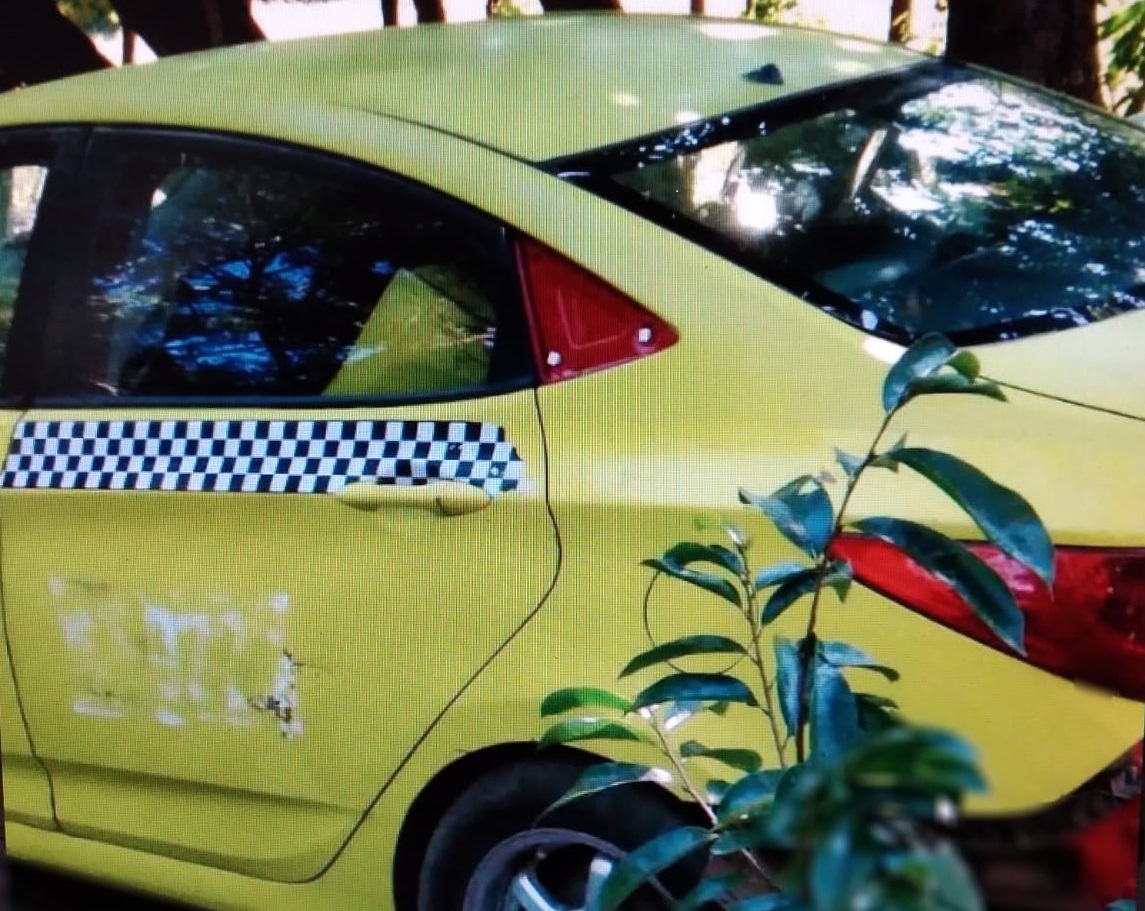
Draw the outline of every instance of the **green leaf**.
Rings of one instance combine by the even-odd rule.
[[[692,542],[684,542],[674,546],[663,555],[663,560],[679,567],[686,567],[694,563],[707,563],[726,570],[739,578],[743,573],[743,563],[739,555],[725,547],[718,545],[708,545]]]
[[[785,561],[761,569],[755,576],[754,585],[757,590],[761,590],[776,584],[786,581],[796,575],[805,572],[810,568],[805,565],[794,561]]]
[[[600,688],[590,687],[572,687],[556,691],[548,695],[542,703],[540,711],[542,717],[558,714],[574,709],[591,708],[611,709],[626,713],[631,709],[630,700]]]
[[[809,881],[812,903],[825,911],[844,911],[848,907],[846,899],[853,881],[851,868],[856,854],[855,826],[857,820],[844,816],[831,827],[815,848],[812,858]]]
[[[732,873],[715,877],[705,877],[691,892],[675,903],[673,911],[694,911],[718,902],[734,888],[742,882],[744,878],[741,874]]]
[[[760,621],[764,626],[776,619],[801,598],[814,592],[819,586],[819,571],[817,567],[809,567],[792,576],[778,586],[768,598],[761,613]]]
[[[717,814],[719,822],[725,824],[738,818],[752,814],[771,805],[783,774],[783,770],[762,770],[746,775],[734,784],[723,796]]]
[[[615,911],[634,892],[642,885],[681,860],[709,845],[715,840],[715,835],[701,827],[682,827],[667,832],[642,845],[619,861],[605,881],[596,900],[589,903],[588,911]]]
[[[769,597],[762,611],[760,620],[763,625],[771,623],[801,598],[814,592],[820,585],[834,589],[840,600],[845,600],[853,578],[851,566],[847,561],[836,560],[831,562],[826,566],[820,583],[819,570],[813,566],[783,582]]]
[[[1145,4],[1136,1],[1119,12],[1101,21],[1100,26],[1100,34],[1102,38],[1107,38],[1140,20],[1145,13]]]
[[[653,743],[651,736],[621,721],[592,718],[578,718],[559,722],[550,727],[539,739],[540,746],[569,743],[584,740],[599,740],[632,741],[647,743]]]
[[[720,804],[727,791],[731,787],[731,783],[721,779],[710,779],[705,786],[705,797],[708,803],[714,806]]]
[[[1009,588],[997,573],[963,545],[923,525],[905,520],[886,518],[872,518],[853,523],[855,529],[895,545],[921,567],[952,587],[966,602],[973,612],[995,632],[1003,642],[1019,654],[1024,655],[1024,616]]]
[[[1032,569],[1049,585],[1053,583],[1054,551],[1048,532],[1030,504],[1018,493],[997,483],[975,467],[947,453],[923,448],[905,448],[896,451],[892,457],[932,482],[964,510],[988,538],[1008,555]]]
[[[766,515],[781,533],[793,544],[810,557],[819,558],[829,542],[834,526],[834,509],[829,496],[821,481],[809,475],[804,475],[783,486],[768,496],[758,496],[742,489],[739,494],[741,502],[754,506]]]
[[[904,404],[904,395],[909,384],[921,377],[929,376],[946,364],[957,352],[955,346],[944,336],[932,333],[923,336],[908,348],[888,372],[884,382],[882,395],[884,411],[889,414]]]
[[[968,380],[976,380],[980,374],[980,363],[977,357],[972,352],[965,350],[959,350],[947,361],[946,365]]]
[[[678,728],[695,716],[705,711],[711,710],[711,704],[700,701],[682,701],[669,704],[663,711],[661,723],[666,730],[672,730]]]
[[[777,686],[781,713],[789,734],[793,736],[798,722],[800,695],[802,684],[802,671],[798,644],[789,639],[776,636],[774,642],[774,647],[777,665]]]
[[[965,791],[983,791],[986,785],[979,768],[977,754],[965,740],[949,732],[910,725],[901,725],[869,735],[845,760],[848,777],[860,783],[865,788],[894,786],[941,794],[958,794]]]
[[[738,578],[744,577],[746,571],[746,567],[742,558],[739,553],[719,544],[711,544],[710,549],[721,561],[721,565]],[[734,533],[738,535],[746,542],[746,538],[737,529]],[[731,535],[733,526],[727,526]]]
[[[568,791],[544,811],[542,817],[552,812],[556,809],[580,798],[617,786],[651,781],[661,784],[671,783],[672,775],[666,770],[628,762],[610,762],[597,764],[587,768]]]
[[[642,560],[642,564],[717,595],[738,608],[742,607],[739,591],[735,585],[725,578],[680,566],[664,559]]]
[[[633,709],[673,702],[688,701],[718,701],[743,703],[754,706],[757,702],[751,690],[740,680],[725,674],[709,674],[679,673],[661,679],[640,692],[633,701]]]
[[[761,827],[755,844],[792,849],[798,845],[802,836],[802,830],[813,813],[813,807],[826,784],[827,780],[822,771],[812,763],[798,763],[784,770],[776,788],[775,800],[770,810],[758,820]]]
[[[930,853],[928,858],[932,881],[935,887],[935,905],[960,911],[984,911],[984,904],[971,871],[955,849],[950,844],[940,844]]]
[[[766,816],[752,815],[744,821],[719,830],[719,834],[711,849],[711,853],[716,856],[722,856],[742,851],[774,846],[770,826],[770,817]]]
[[[1005,394],[995,383],[986,381],[972,381],[957,373],[925,377],[913,380],[908,384],[901,401],[902,405],[920,396],[942,394],[968,394],[982,396],[1003,402],[1007,401]]]
[[[762,763],[760,755],[751,749],[721,748],[709,748],[694,740],[683,742],[680,747],[680,756],[686,759],[702,757],[709,758],[722,763],[727,766],[746,773],[751,773],[757,771]]]
[[[851,667],[872,670],[882,675],[891,682],[898,680],[900,675],[893,669],[880,664],[865,652],[854,646],[844,642],[826,641],[819,641],[818,646],[821,657],[830,664],[840,668]]]
[[[751,897],[737,902],[727,907],[724,911],[797,911],[797,906],[794,899],[786,893],[780,892],[775,892],[764,895]]]
[[[849,561],[843,560],[837,560],[828,564],[827,572],[823,580],[823,586],[832,588],[841,602],[846,600],[853,581],[853,570]]]
[[[836,447],[834,450],[835,460],[841,467],[848,478],[853,478],[866,465],[866,460],[863,456],[858,456]]]
[[[853,694],[841,671],[829,664],[817,660],[813,666],[814,682],[811,695],[810,728],[812,755],[818,759],[830,760],[840,758],[862,736],[859,726],[858,707]]]
[[[662,710],[661,723],[665,730],[674,730],[695,716],[705,712],[709,712],[721,717],[725,715],[729,706],[728,702],[718,701],[686,700],[670,704]]]
[[[953,393],[980,395],[1004,401],[1006,396],[996,384],[979,379],[979,365],[976,357],[969,352],[957,350],[946,337],[936,334],[928,334],[912,345],[888,372],[883,389],[883,404],[885,412],[889,414],[902,407],[913,398],[923,395]],[[940,372],[949,367],[949,372]]]
[[[905,723],[892,710],[897,707],[892,700],[866,693],[856,693],[855,696],[858,713],[860,729],[866,733],[876,733]]]
[[[859,457],[836,448],[835,453],[837,462],[842,466],[848,477],[853,480],[862,468],[884,468],[894,472],[898,472],[898,464],[892,459],[888,458],[883,454],[878,454],[866,459]]]
[[[651,666],[690,656],[717,654],[725,654],[746,655],[745,649],[737,642],[727,637],[715,635],[694,635],[680,638],[654,647],[636,656],[624,667],[619,676],[623,678]]]

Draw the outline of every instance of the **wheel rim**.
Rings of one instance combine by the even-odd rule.
[[[566,829],[532,829],[507,838],[494,847],[482,860],[474,872],[466,892],[462,911],[584,911],[624,852],[611,843],[584,833]],[[671,907],[670,895],[657,883],[652,883],[637,892],[622,907],[628,911],[663,911]]]

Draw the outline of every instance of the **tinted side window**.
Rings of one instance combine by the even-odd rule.
[[[461,228],[420,197],[307,166],[224,154],[153,151],[132,151],[119,157],[105,185],[80,323],[67,327],[83,343],[69,346],[60,393],[78,395],[212,397],[216,396],[421,395],[478,389],[490,381],[499,329],[495,267],[482,239]]]
[[[4,364],[16,298],[19,292],[27,252],[47,177],[48,169],[39,163],[6,167],[0,166],[0,370]]]

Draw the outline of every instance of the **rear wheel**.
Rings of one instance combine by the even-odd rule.
[[[542,813],[576,781],[585,766],[574,760],[549,759],[541,762],[517,762],[486,776],[466,790],[443,817],[429,843],[419,880],[418,911],[582,911],[619,859],[654,836],[689,822],[685,807],[655,784],[618,787],[573,803],[539,819]],[[624,904],[625,911],[668,911],[673,894],[682,894],[699,879],[702,862],[680,863],[657,882],[641,889]]]

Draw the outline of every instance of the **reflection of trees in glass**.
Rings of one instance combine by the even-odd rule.
[[[151,170],[154,176],[135,196],[146,200],[133,215],[126,253],[96,279],[91,302],[109,323],[110,386],[121,394],[180,391],[233,394],[318,394],[329,384],[397,271],[436,265],[458,318],[449,328],[456,338],[440,358],[489,357],[480,339],[492,331],[493,315],[484,292],[458,277],[482,271],[470,263],[475,254],[431,214],[400,208],[355,186],[285,171],[245,165],[220,165],[184,155],[176,165]],[[122,173],[125,182],[140,170],[128,164]]]
[[[842,108],[669,160],[652,161],[618,175],[616,180],[650,200],[697,220],[749,252],[764,272],[780,279],[810,280],[857,303],[868,330],[886,322],[913,332],[957,332],[1033,317],[1074,325],[1145,304],[1145,145],[1140,131],[1058,99],[1002,81],[971,78],[958,71],[946,85],[891,105],[874,93],[852,109]],[[704,157],[718,156],[723,167],[720,194],[693,209],[675,175],[695,169]]]
[[[0,365],[3,361],[12,319],[14,304],[18,291],[29,239],[34,223],[47,172],[45,167],[30,165],[0,170]]]

